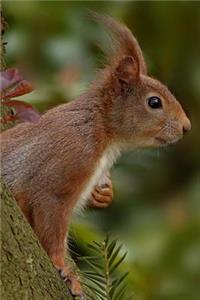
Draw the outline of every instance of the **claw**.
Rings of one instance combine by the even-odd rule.
[[[68,266],[66,265],[62,268],[58,268],[58,273],[59,271],[60,276],[62,279],[66,284],[68,288],[68,290],[71,296],[75,297],[79,297],[82,299],[85,299],[81,297],[84,296],[80,282],[80,279],[78,275],[72,271],[72,269]]]
[[[69,278],[67,276],[62,278],[65,283],[69,282]]]
[[[81,300],[87,300],[87,297],[84,293],[80,294],[76,294],[72,293],[72,292],[68,287],[69,295],[70,295],[74,298],[78,298],[77,297]]]
[[[87,299],[85,294],[83,294],[80,296],[80,300],[87,300]]]

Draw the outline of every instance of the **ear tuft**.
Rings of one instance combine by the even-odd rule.
[[[117,67],[115,71],[115,75],[117,76],[118,80],[124,83],[129,84],[134,83],[132,82],[136,81],[139,76],[139,63],[131,56],[127,56],[123,58],[122,58]]]
[[[110,48],[108,46],[104,51],[106,52],[109,65],[113,66],[117,61],[120,62],[123,57],[130,56],[137,61],[140,70],[139,70],[141,74],[147,74],[147,68],[143,54],[141,49],[137,40],[129,29],[123,24],[119,22],[108,16],[101,15],[95,12],[89,12],[92,18],[104,25],[107,31],[108,30],[109,35],[111,39]]]

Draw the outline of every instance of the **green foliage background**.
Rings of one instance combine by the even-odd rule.
[[[122,267],[122,271],[130,270],[129,287],[134,293],[133,300],[197,300],[200,296],[200,132],[200,2],[182,1],[140,1],[134,2],[114,1],[4,1],[3,6],[9,27],[6,37],[8,42],[7,51],[7,65],[17,67],[30,75],[30,81],[34,82],[36,88],[34,92],[21,98],[34,104],[40,111],[44,111],[60,103],[71,100],[82,92],[95,76],[96,69],[100,67],[103,57],[97,46],[99,42],[106,43],[106,33],[87,18],[87,8],[108,14],[126,23],[138,38],[148,63],[149,73],[166,83],[180,101],[192,120],[192,131],[178,144],[163,150],[137,151],[124,155],[115,166],[112,173],[115,194],[113,206],[105,210],[88,211],[82,216],[78,216],[72,225],[73,243],[72,248],[80,254],[89,254],[86,244],[103,236],[108,232],[123,242],[128,253],[126,261]]]

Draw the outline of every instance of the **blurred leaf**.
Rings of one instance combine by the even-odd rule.
[[[1,94],[1,98],[4,99],[11,98],[23,95],[31,92],[32,90],[33,92],[33,88],[29,82],[23,78],[23,77],[16,68],[11,68],[0,72],[1,90],[0,89]]]

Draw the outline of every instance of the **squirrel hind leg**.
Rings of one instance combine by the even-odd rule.
[[[35,206],[32,213],[33,219],[33,228],[40,242],[50,258],[55,268],[58,270],[61,277],[66,284],[72,296],[78,296],[84,300],[84,294],[81,285],[79,276],[73,270],[69,263],[65,263],[64,257],[65,257],[65,243],[69,221],[69,217],[66,209],[61,206],[63,205],[56,202],[56,208],[55,204],[49,205],[48,209],[45,209],[41,206]],[[54,205],[54,207],[51,206]]]
[[[80,277],[77,273],[73,271],[71,266],[69,265],[71,264],[66,264],[61,268],[57,268],[61,277],[66,284],[69,289],[71,295],[74,297],[78,296],[79,297],[83,300],[85,296],[82,288],[81,283]]]

